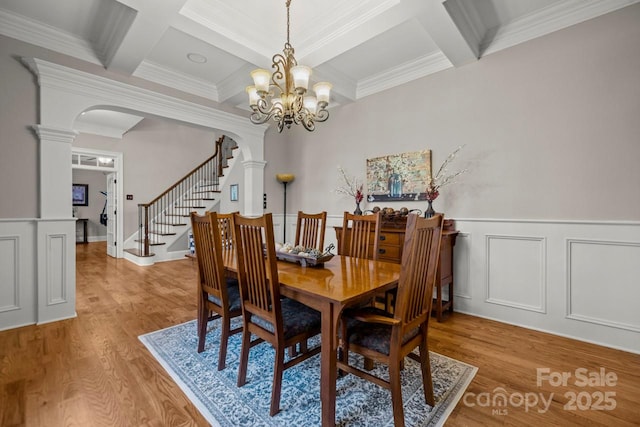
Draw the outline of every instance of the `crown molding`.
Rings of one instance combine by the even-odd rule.
[[[306,28],[300,34],[300,41],[295,43],[298,55],[303,58],[312,54],[312,53],[325,47],[344,37],[363,25],[374,19],[384,12],[400,4],[399,0],[385,0],[379,1],[363,0],[357,1],[353,0],[345,3],[342,8],[333,10],[325,15],[316,20],[316,25]]]
[[[22,60],[37,77],[41,87],[56,89],[62,92],[75,95],[98,105],[111,105],[131,110],[169,118],[207,127],[215,128],[234,133],[243,137],[261,140],[268,126],[253,124],[245,117],[180,99],[125,83],[70,68],[50,62],[35,58],[22,58]]]
[[[103,65],[100,59],[90,44],[84,40],[67,33],[61,32],[60,30],[19,15],[0,10],[0,34],[28,43],[77,58],[94,64]]]
[[[223,102],[235,96],[240,92],[244,92],[244,88],[249,85],[251,80],[250,75],[251,71],[255,69],[254,65],[246,64],[238,70],[231,74],[220,82],[217,87],[218,93],[218,102]]]
[[[503,26],[487,31],[480,48],[481,56],[502,50],[518,44],[568,27],[622,8],[636,3],[640,0],[606,0],[598,1],[568,0],[554,4],[515,20]]]
[[[181,73],[175,71],[151,62],[144,60],[132,75],[140,78],[198,96],[218,102],[219,98],[218,90],[216,85],[200,79]]]
[[[358,82],[357,93],[357,100],[373,94],[411,81],[452,67],[453,65],[441,51],[421,57],[413,61],[404,63],[396,67],[384,71],[368,77]]]

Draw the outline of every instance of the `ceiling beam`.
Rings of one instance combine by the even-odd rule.
[[[467,12],[458,0],[425,1],[424,12],[418,16],[418,20],[436,44],[454,66],[457,67],[477,60],[479,56],[480,42],[475,30],[467,16]]]
[[[131,21],[118,22],[113,25],[128,25],[128,28],[121,28],[116,33],[122,34],[122,38],[115,48],[110,51],[105,59],[105,68],[131,75],[145,59],[170,26],[175,17],[188,0],[167,0],[150,2],[141,0],[117,0],[137,12]]]

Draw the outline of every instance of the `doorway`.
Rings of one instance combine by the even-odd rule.
[[[123,205],[122,197],[123,193],[123,154],[120,152],[113,152],[76,147],[72,147],[72,169],[80,169],[90,171],[98,171],[105,174],[106,186],[106,203],[104,209],[107,221],[106,226],[107,254],[113,257],[120,258],[124,257],[123,250],[124,234],[123,219],[124,215],[119,214]]]

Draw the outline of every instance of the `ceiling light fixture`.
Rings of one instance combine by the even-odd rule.
[[[323,122],[328,119],[329,113],[327,109],[332,85],[326,82],[317,83],[313,87],[316,96],[306,94],[311,73],[311,68],[297,64],[294,54],[294,49],[290,43],[290,16],[289,11],[291,0],[286,0],[287,16],[287,39],[283,51],[284,55],[274,54],[272,67],[275,71],[271,74],[268,70],[260,69],[254,70],[251,74],[255,84],[246,88],[252,113],[250,119],[253,124],[262,124],[273,118],[277,123],[278,131],[282,132],[285,125],[290,128],[293,123],[302,125],[309,131],[314,131],[316,122]],[[272,89],[280,92],[275,94]]]
[[[198,64],[202,64],[207,62],[207,58],[203,55],[196,53],[189,53],[188,52],[187,57],[190,61]]]

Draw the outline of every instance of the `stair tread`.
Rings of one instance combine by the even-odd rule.
[[[204,209],[207,207],[203,206],[174,206],[174,208],[181,209]]]
[[[158,225],[176,226],[185,226],[188,224],[184,223],[173,223],[159,222],[154,223]]]
[[[165,233],[153,231],[149,231],[148,234],[151,234],[163,236],[167,236],[176,235],[176,233]]]
[[[124,249],[125,252],[130,253],[136,256],[141,257],[151,257],[156,255],[153,253],[149,253],[149,255],[143,255],[142,251],[136,248],[130,248],[128,249]]]

